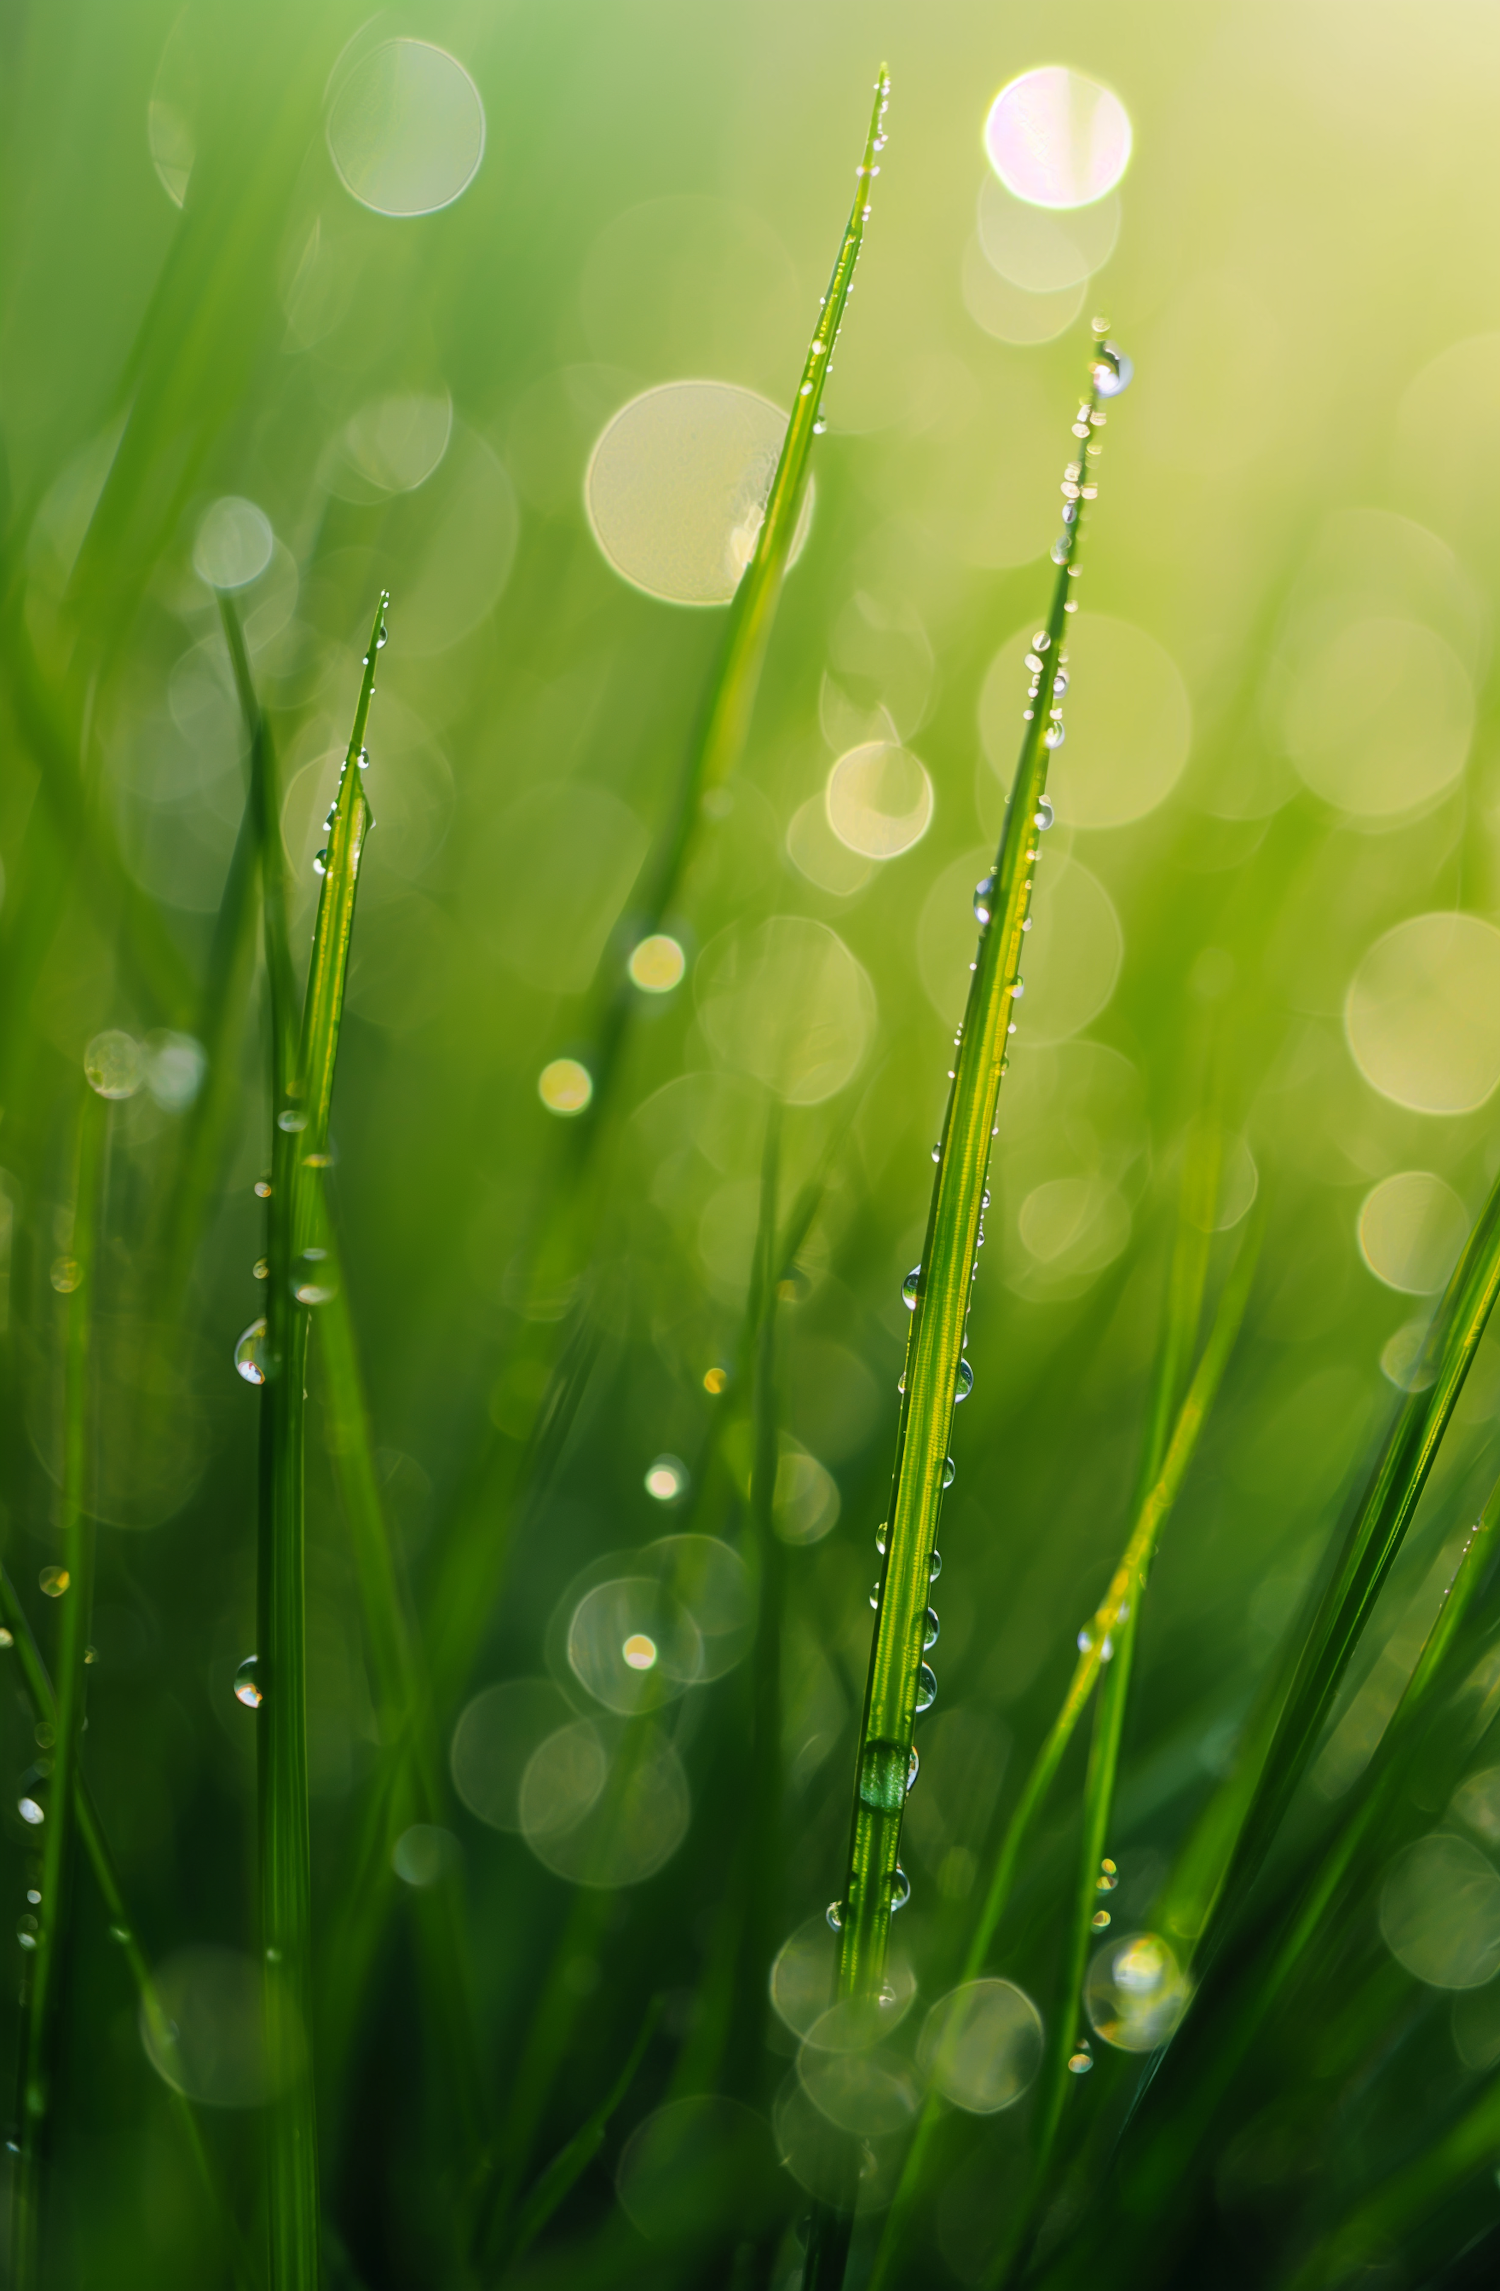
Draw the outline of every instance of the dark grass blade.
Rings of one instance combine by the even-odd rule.
[[[143,2014],[165,2052],[170,2042],[170,2027],[140,1941],[82,1764],[74,1767],[74,1812],[81,1848],[89,1863],[101,1897],[111,1937],[123,1953]],[[167,2085],[168,2105],[217,2222],[237,2291],[258,2291],[258,2278],[234,2222],[228,2199],[211,2160],[193,2104],[175,2086]],[[26,1697],[35,1719],[57,1731],[58,1701],[27,1615],[7,1571],[0,1565],[0,1619],[15,1650]]]
[[[94,1529],[88,1506],[90,1340],[100,1268],[101,1199],[109,1105],[85,1082],[77,1118],[72,1255],[77,1267],[75,1286],[65,1300],[63,1432],[59,1538],[64,1579],[59,1607],[57,1688],[51,1725],[54,1733],[53,1766],[46,1797],[40,1908],[34,1946],[26,1955],[19,2065],[19,2141],[12,2205],[12,2273],[18,2291],[34,2291],[51,2273],[43,2247],[43,2172],[49,2137],[62,1976],[61,1955],[68,1928],[73,1868],[74,1819],[85,1703],[85,1658],[92,1596]]]
[[[1500,1188],[1497,1183],[1462,1253],[1428,1333],[1415,1380],[1430,1372],[1431,1384],[1408,1393],[1363,1490],[1332,1573],[1284,1690],[1274,1677],[1248,1733],[1236,1770],[1210,1804],[1171,1877],[1160,1915],[1174,1934],[1200,1941],[1225,1893],[1240,1895],[1259,1869],[1314,1752],[1347,1667],[1404,1540],[1500,1288]]]
[[[632,2085],[661,2016],[663,2001],[659,1995],[651,2000],[632,2049],[613,2084],[570,2141],[543,2170],[517,2216],[508,2246],[499,2253],[500,2276],[521,2260],[600,2149],[612,2119]]]
[[[969,1372],[963,1351],[999,1090],[1005,1068],[1037,861],[1054,704],[1087,498],[1095,491],[1093,463],[1078,453],[1078,482],[1063,480],[1072,511],[1054,552],[1058,570],[1048,617],[1032,658],[1039,662],[1004,830],[992,878],[977,908],[982,925],[940,1145],[902,1380],[902,1402],[851,1817],[849,1854],[839,1896],[841,1997],[875,1999],[883,1976],[924,1644],[925,1621],[955,1398]],[[805,2274],[806,2291],[836,2291],[843,2278],[851,2212],[816,2206]],[[1102,409],[1100,380],[1110,370],[1099,345],[1088,395],[1074,420],[1075,435],[1098,455],[1093,429]]]

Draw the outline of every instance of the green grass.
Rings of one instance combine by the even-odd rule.
[[[1479,22],[1371,24],[1353,54],[1320,23],[1082,8],[1068,60],[1119,89],[1137,137],[1107,271],[1042,298],[998,273],[1104,221],[1007,206],[978,145],[985,108],[1039,35],[962,0],[937,32],[907,11],[447,19],[411,30],[460,61],[486,106],[484,163],[459,198],[403,216],[358,203],[327,150],[329,90],[386,36],[332,3],[168,18],[68,4],[8,24],[0,83],[0,743],[0,1661],[11,1784],[0,1861],[12,1925],[9,2278],[32,2291],[1034,2291],[1328,2291],[1359,2280],[1460,2291],[1494,2272],[1500,1970],[1494,1091],[1493,484],[1474,413],[1494,390],[1483,103],[1494,60]],[[615,577],[580,500],[592,442],[626,399],[688,375],[737,383],[791,408],[750,563],[726,611],[681,611]],[[1474,932],[1474,972],[1372,1060],[1347,997],[1387,930],[1456,908]],[[891,733],[929,775],[931,825],[888,859],[837,840],[823,798],[835,757]],[[1001,1980],[1033,2015],[1006,2106],[989,2106],[944,1999]],[[1183,1978],[1146,2051],[1100,2001],[1103,1969],[1131,1935],[1174,1952]],[[203,514],[226,495],[254,502],[275,542],[264,572],[217,597],[194,568]],[[1140,364],[1127,401],[1092,392],[1059,458],[1102,290]],[[1367,1199],[1405,1171],[1431,1211],[1405,1265],[1382,1258]],[[196,146],[180,210],[150,163],[152,89]],[[656,933],[681,947],[682,983],[652,995],[628,961]],[[572,1118],[541,1102],[538,1074],[567,1056],[593,1084]],[[132,1085],[110,1104],[79,1073],[105,1039]],[[590,1642],[583,1603],[611,1584],[632,1627]],[[1422,1075],[1467,1060],[1479,1079],[1430,1111]],[[793,933],[803,956],[766,1001],[764,950]],[[235,1340],[258,1324],[259,1390],[234,1373]],[[397,461],[452,414],[429,472]]]

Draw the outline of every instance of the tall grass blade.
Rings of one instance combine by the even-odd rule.
[[[1021,1854],[1069,1744],[1121,1628],[1124,1610],[1136,1603],[1164,1525],[1174,1505],[1220,1385],[1242,1321],[1258,1260],[1260,1229],[1258,1220],[1246,1233],[1219,1300],[1210,1333],[1181,1406],[1157,1476],[1137,1511],[1127,1543],[1102,1603],[1080,1635],[1078,1659],[1059,1711],[1035,1758],[1002,1834],[959,1978],[962,1984],[979,1977],[1009,1902]],[[920,2190],[922,2168],[939,2115],[935,2092],[928,2093],[887,2219],[869,2286],[874,2291],[890,2281],[905,2227]]]
[[[311,1309],[327,1292],[326,1260],[316,1255],[334,1074],[360,861],[370,816],[360,765],[387,600],[382,595],[372,629],[351,736],[332,818],[300,1030],[295,1020],[274,762],[262,715],[252,714],[252,784],[260,806],[264,923],[271,1006],[273,1140],[265,1383],[262,1396],[258,1606],[260,1918],[269,2078],[275,2095],[266,2112],[266,2195],[269,2274],[278,2291],[315,2291],[319,2278],[319,2198],[313,2089],[304,2047],[311,2024],[311,1894],[307,1759],[304,1469],[305,1395]],[[243,636],[228,597],[220,599],[241,696],[254,708]]]
[[[1175,1934],[1200,1942],[1225,1891],[1241,1892],[1260,1866],[1311,1759],[1347,1666],[1403,1542],[1500,1288],[1500,1187],[1497,1182],[1463,1251],[1431,1325],[1409,1390],[1359,1499],[1338,1557],[1286,1685],[1274,1676],[1247,1734],[1236,1769],[1208,1807],[1169,1881],[1160,1916]]]
[[[990,2278],[1003,2281],[1010,2255],[1022,2251],[1046,2192],[1052,2157],[1067,2093],[1085,1970],[1101,1904],[1101,1873],[1113,1811],[1117,1771],[1146,1575],[1146,1569],[1113,1637],[1113,1655],[1104,1671],[1097,1700],[1082,1802],[1080,1856],[1055,2013],[1047,2037],[1034,2126],[1030,2198],[1015,2208],[1005,2245]],[[1222,1134],[1216,1121],[1194,1123],[1184,1144],[1178,1213],[1163,1331],[1151,1392],[1146,1445],[1137,1504],[1143,1502],[1161,1471],[1181,1382],[1197,1340],[1209,1270],[1210,1245],[1222,1160]]]
[[[52,1775],[47,1796],[40,1909],[33,1948],[27,1953],[20,2049],[19,2138],[12,2211],[12,2275],[18,2291],[32,2291],[47,2278],[43,2260],[43,2167],[54,2079],[61,1950],[69,1921],[76,1794],[85,1700],[85,1663],[92,1595],[94,1531],[88,1506],[90,1337],[98,1282],[102,1184],[110,1105],[86,1083],[77,1119],[72,1247],[73,1285],[65,1300],[64,1368],[60,1514],[61,1575]]]
[[[1114,394],[1120,378],[1117,353],[1097,343],[1090,387],[1072,426],[1082,448],[1063,481],[1067,519],[1052,555],[1059,566],[1047,622],[1036,638],[1029,716],[994,870],[975,895],[981,935],[962,1025],[912,1306],[888,1518],[877,1541],[884,1558],[857,1759],[849,1854],[842,1892],[829,1914],[840,1933],[839,1996],[874,2002],[883,1980],[890,1917],[908,1890],[897,1859],[917,1710],[933,1700],[923,1678],[929,1596],[953,1410],[973,1381],[963,1353],[1000,1084],[1005,1069],[1042,831],[1047,764],[1061,732],[1062,652],[1086,502],[1094,496],[1103,397]],[[851,2212],[820,2204],[814,2212],[805,2277],[806,2291],[838,2291],[847,2255]]]
[[[73,1814],[81,1845],[99,1888],[111,1936],[121,1949],[139,1999],[141,2011],[163,2057],[171,2044],[170,2025],[133,1921],[85,1773],[80,1762],[74,1768]],[[194,2106],[176,2086],[168,2084],[167,2102],[219,2227],[237,2291],[258,2291],[259,2279],[237,2229],[220,2178],[211,2161]],[[57,1697],[27,1616],[8,1573],[0,1565],[0,1619],[15,1650],[26,1696],[35,1721],[57,1732]]]

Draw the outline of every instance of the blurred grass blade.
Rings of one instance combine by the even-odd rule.
[[[1082,1986],[1090,1948],[1096,1940],[1102,1866],[1107,1846],[1140,1611],[1147,1583],[1143,1568],[1136,1595],[1122,1615],[1097,1698],[1082,1802],[1080,1857],[1065,1946],[1057,2009],[1048,2030],[1032,2139],[1030,2200],[1014,2206],[999,2261],[991,2270],[991,2280],[1003,2281],[1009,2259],[1025,2245],[1047,2188],[1051,2160],[1068,2088],[1069,2067],[1080,2023]],[[1148,1412],[1147,1441],[1136,1505],[1142,1504],[1161,1471],[1182,1379],[1196,1344],[1208,1278],[1210,1247],[1222,1165],[1222,1133],[1216,1120],[1199,1120],[1190,1127],[1184,1146],[1166,1311]]]
[[[888,1519],[877,1542],[884,1555],[857,1759],[848,1861],[839,1897],[830,1913],[840,1932],[839,1989],[841,1997],[875,1999],[883,1978],[890,1916],[906,1893],[897,1858],[923,1670],[929,1596],[953,1410],[973,1381],[963,1354],[999,1091],[1006,1064],[1042,830],[1047,763],[1061,737],[1062,648],[1087,500],[1093,497],[1102,398],[1119,376],[1114,352],[1096,344],[1090,387],[1072,426],[1083,447],[1063,480],[1067,517],[1053,553],[1058,568],[1048,620],[1035,639],[1032,693],[1009,807],[994,870],[974,899],[981,930],[953,1073],[909,1328]],[[847,2257],[850,2210],[819,2203],[814,2212],[805,2277],[806,2291],[838,2291]]]
[[[69,1925],[75,1808],[85,1701],[85,1663],[92,1595],[94,1528],[89,1506],[90,1342],[100,1271],[101,1203],[109,1104],[84,1081],[76,1128],[71,1288],[65,1295],[63,1422],[60,1503],[60,1571],[50,1570],[59,1599],[58,1670],[51,1772],[45,1802],[41,1894],[33,1946],[25,1956],[20,2046],[19,2143],[12,2206],[12,2275],[18,2291],[33,2291],[54,2274],[42,2245],[43,2171],[56,2060],[62,1949]]]
[[[1260,1228],[1258,1219],[1247,1229],[1218,1303],[1209,1336],[1178,1414],[1157,1477],[1139,1507],[1126,1546],[1102,1603],[1079,1637],[1080,1652],[1061,1707],[1038,1752],[999,1842],[990,1878],[959,1977],[960,1986],[979,1977],[1010,1898],[1022,1850],[1118,1632],[1125,1609],[1137,1603],[1163,1527],[1177,1497],[1225,1372],[1244,1314],[1258,1260]],[[940,2110],[935,2086],[924,2104],[889,2214],[868,2291],[875,2291],[892,2281],[902,2235],[920,2191],[922,2169]]]
[[[170,2026],[134,1925],[82,1764],[73,1769],[74,1813],[81,1844],[100,1891],[111,1937],[122,1950],[146,2020],[157,2037],[163,2055],[171,2041]],[[257,2278],[235,2225],[223,2186],[211,2162],[194,2106],[174,2084],[165,2086],[170,2109],[215,2216],[238,2291],[257,2291]],[[35,1720],[57,1732],[58,1700],[27,1616],[8,1573],[0,1565],[0,1619],[16,1651],[25,1693]]]
[[[501,2274],[520,2261],[601,2147],[611,2121],[631,2087],[662,2014],[663,1998],[659,1996],[652,1998],[632,2048],[615,2081],[575,2135],[542,2171],[518,2216],[508,2248],[500,2255]]]
[[[1235,1770],[1211,1802],[1172,1873],[1160,1914],[1175,1935],[1200,1941],[1227,1889],[1239,1894],[1258,1870],[1308,1766],[1356,1645],[1395,1562],[1500,1288],[1500,1186],[1497,1182],[1464,1249],[1430,1328],[1407,1396],[1360,1496],[1332,1573],[1300,1650],[1284,1695],[1275,1674],[1246,1735]]]
[[[377,609],[329,836],[300,1033],[295,1024],[276,780],[270,745],[259,710],[253,716],[252,779],[261,807],[263,906],[272,1017],[273,1143],[265,1379],[262,1395],[258,1607],[260,1910],[271,2100],[266,2112],[267,2208],[270,2277],[278,2291],[318,2291],[320,2229],[313,2083],[304,2051],[311,2015],[311,1891],[307,1756],[304,1470],[305,1402],[310,1309],[326,1295],[325,1260],[316,1255],[333,1081],[359,866],[369,817],[360,764],[387,599]],[[220,600],[243,701],[250,683],[243,636],[229,599]]]

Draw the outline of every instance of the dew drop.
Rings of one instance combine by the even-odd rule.
[[[1045,630],[1039,630],[1033,635],[1032,646],[1035,651],[1040,652],[1044,651],[1050,647],[1052,640],[1050,634]]]
[[[1033,822],[1039,830],[1044,832],[1053,826],[1055,819],[1055,813],[1049,800],[1045,795],[1040,798]]]
[[[908,1311],[914,1311],[919,1292],[921,1268],[919,1265],[912,1268],[904,1278],[901,1287],[902,1300]]]
[[[23,1821],[30,1826],[40,1826],[45,1820],[45,1811],[37,1800],[28,1795],[24,1795],[18,1799],[18,1811]]]
[[[910,1880],[898,1862],[893,1872],[891,1883],[891,1894],[890,1907],[893,1914],[905,1906],[910,1899],[911,1891]]]
[[[327,876],[329,851],[325,848],[318,851],[314,856],[313,865],[315,874],[321,877]]]
[[[1043,735],[1044,745],[1050,750],[1054,750],[1063,745],[1066,737],[1065,726],[1060,722],[1055,721],[1048,724]]]
[[[383,649],[388,641],[388,631],[383,621],[379,628],[376,638],[376,649]]]
[[[869,1597],[869,1603],[872,1610],[878,1611],[881,1593],[881,1584],[877,1578]]]
[[[932,1161],[937,1165],[941,1160],[941,1140],[934,1143],[931,1154]]]
[[[362,747],[357,754],[356,761],[358,767],[361,771],[368,769],[371,760],[368,748]]]
[[[270,1182],[262,1179],[256,1182],[253,1189],[256,1197],[262,1200],[271,1199],[272,1189]]]
[[[882,1523],[875,1533],[875,1542],[877,1551],[881,1557],[885,1556],[887,1547],[886,1538],[887,1523]]]
[[[330,1255],[326,1249],[314,1246],[301,1252],[295,1262],[291,1276],[291,1293],[297,1303],[308,1306],[320,1305],[329,1301],[337,1294],[337,1284]]]
[[[934,1672],[928,1664],[924,1663],[919,1667],[915,1705],[916,1713],[922,1713],[929,1709],[935,1701],[937,1692],[937,1680]]]
[[[244,1659],[236,1669],[233,1682],[234,1697],[245,1708],[255,1710],[262,1705],[264,1698],[258,1675],[258,1658],[252,1654]]]
[[[305,1111],[290,1106],[277,1116],[279,1129],[287,1133],[299,1133],[308,1126],[308,1117]]]
[[[941,1485],[944,1491],[952,1487],[956,1476],[956,1466],[953,1459],[950,1455],[944,1459],[941,1477]]]
[[[1071,2054],[1067,2062],[1067,2069],[1075,2075],[1081,2075],[1090,2071],[1094,2064],[1091,2056],[1086,2050],[1080,2049]]]
[[[55,1259],[49,1273],[50,1284],[58,1294],[69,1295],[78,1290],[83,1278],[82,1268],[77,1260],[65,1256]]]
[[[995,890],[995,877],[987,874],[976,886],[973,898],[973,905],[976,918],[982,925],[987,925],[992,918],[992,902]]]
[[[1129,387],[1134,371],[1132,360],[1111,341],[1098,345],[1092,370],[1095,387],[1101,397],[1110,398],[1121,394]]]
[[[843,1905],[839,1900],[829,1902],[825,1913],[828,1926],[835,1933],[841,1932],[843,1924]]]
[[[920,1767],[919,1755],[914,1745],[909,1749],[908,1760],[908,1767],[905,1791],[909,1794],[917,1779]]]
[[[974,1378],[972,1368],[966,1359],[961,1359],[957,1367],[954,1400],[956,1405],[966,1399],[972,1390]]]
[[[236,1371],[247,1382],[253,1385],[263,1385],[267,1379],[268,1347],[268,1322],[263,1316],[253,1322],[242,1334],[235,1347],[233,1358]]]
[[[924,1649],[930,1650],[937,1642],[940,1635],[940,1621],[935,1611],[929,1606],[925,1611],[923,1621],[923,1641]]]
[[[269,1275],[269,1260],[264,1256],[257,1259],[252,1268],[253,1277],[257,1280],[266,1280]]]
[[[1065,534],[1060,536],[1053,544],[1050,552],[1051,560],[1056,564],[1060,566],[1066,563],[1069,555],[1070,545],[1069,537]]]
[[[941,1575],[943,1563],[940,1551],[934,1549],[930,1556],[929,1567],[929,1583],[936,1582]]]

